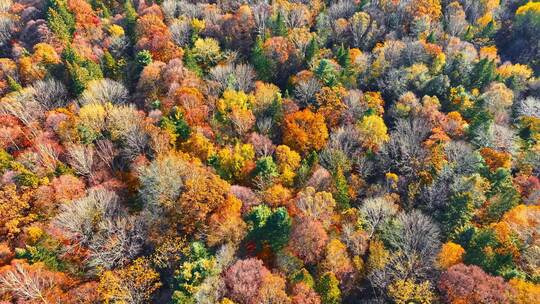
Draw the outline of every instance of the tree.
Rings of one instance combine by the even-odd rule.
[[[37,263],[30,265],[20,260],[13,260],[11,264],[0,268],[0,294],[11,294],[13,298],[20,301],[50,303],[57,301],[62,294],[62,288],[66,288],[69,283],[68,278],[61,273],[57,273],[49,271],[41,263]]]
[[[440,18],[442,14],[441,1],[439,0],[422,0],[411,3],[411,8],[413,16],[428,16],[431,20],[435,21]]]
[[[344,88],[340,86],[334,87],[324,87],[316,94],[315,99],[316,105],[309,106],[316,109],[313,109],[324,116],[328,126],[333,127],[337,126],[344,111],[346,107],[342,100],[346,93]]]
[[[211,256],[205,246],[200,242],[192,242],[186,250],[187,252],[180,265],[175,271],[174,280],[175,290],[173,296],[177,301],[184,299],[188,301],[192,301],[192,297],[197,293],[204,280],[213,275],[217,272],[216,257]]]
[[[437,260],[438,265],[443,269],[447,269],[452,266],[458,264],[462,262],[465,251],[459,244],[454,243],[450,241],[451,242],[444,243],[438,255]]]
[[[314,113],[308,109],[290,114],[285,117],[283,141],[288,146],[304,154],[308,153],[312,150],[319,150],[324,147],[325,144],[328,137],[328,131],[322,115],[317,113]]]
[[[221,57],[221,52],[218,41],[212,38],[199,38],[194,42],[194,46],[192,50],[192,54],[195,60],[206,72],[210,67],[215,66]]]
[[[347,247],[340,241],[336,239],[329,240],[326,250],[326,255],[320,265],[323,272],[330,271],[341,281],[339,282],[344,282],[349,279],[354,270],[353,263],[347,251]]]
[[[171,39],[171,35],[161,16],[153,13],[148,13],[137,19],[135,31],[138,39],[136,46],[141,50],[148,50],[151,54],[153,59],[165,62],[175,58],[181,58],[183,55],[183,50],[174,44]],[[127,28],[128,35],[130,35],[130,27]],[[131,25],[132,20],[126,21]],[[135,17],[130,14],[130,18]]]
[[[122,302],[131,303],[147,303],[151,298],[153,293],[161,287],[161,283],[159,280],[159,274],[151,267],[150,262],[145,258],[138,258],[130,265],[124,268],[105,272],[101,275],[99,284],[97,290],[103,303],[118,303]]]
[[[176,144],[178,142],[184,141],[188,139],[190,135],[191,130],[184,118],[184,116],[180,110],[176,107],[174,107],[167,116],[162,117],[160,124],[161,128],[165,129],[170,135],[171,140],[172,144]]]
[[[248,144],[242,144],[238,143],[233,147],[224,147],[215,154],[210,157],[209,162],[216,170],[221,177],[227,180],[242,180],[247,176],[253,164],[253,159],[255,156],[255,152],[252,145]]]
[[[316,285],[316,289],[319,294],[321,298],[321,303],[326,304],[337,304],[341,303],[341,291],[339,288],[339,282],[335,276],[332,272],[325,272],[319,279]]]
[[[334,66],[336,64],[327,59],[322,59],[319,63],[314,71],[315,76],[325,85],[329,87],[333,87],[337,85],[338,81],[337,76],[338,78],[337,72]]]
[[[264,51],[264,41],[261,36],[257,36],[255,43],[251,52],[251,62],[255,68],[260,79],[264,81],[267,81],[271,79],[273,74],[272,62],[265,56]]]
[[[281,10],[279,10],[272,25],[272,32],[274,36],[281,36],[283,37],[287,35],[287,29],[283,15]]]
[[[293,222],[289,245],[290,250],[307,264],[316,264],[321,258],[328,241],[328,236],[321,223],[313,219],[303,217],[305,218],[296,218]]]
[[[334,189],[333,196],[335,196],[337,204],[341,210],[347,210],[350,206],[350,190],[345,176],[342,169],[338,169],[336,173],[333,174],[334,184]]]
[[[301,160],[300,156],[296,151],[292,150],[286,145],[280,145],[276,148],[275,153],[278,167],[279,167],[282,182],[287,185],[291,185],[293,181],[295,176],[295,172],[300,165],[300,160]]]
[[[439,280],[439,288],[442,292],[445,300],[451,303],[461,302],[472,303],[508,303],[508,286],[501,277],[494,277],[487,274],[478,267],[473,265],[469,266],[458,264],[451,267],[445,272],[441,276]]]
[[[219,244],[226,243],[238,244],[245,237],[247,226],[241,217],[241,212],[243,205],[242,201],[238,199],[233,195],[228,195],[225,206],[217,210],[209,216],[208,223],[207,242],[209,246],[215,246]]]
[[[308,286],[304,283],[298,283],[294,285],[291,298],[292,304],[320,304],[321,302],[319,295],[310,287]]]
[[[509,169],[511,162],[511,156],[507,153],[497,151],[487,147],[485,147],[480,150],[480,153],[484,159],[487,165],[492,172],[496,171],[499,168],[504,168]]]
[[[240,135],[246,134],[252,127],[255,122],[255,118],[252,109],[255,102],[255,97],[250,94],[246,94],[241,91],[226,90],[223,94],[223,97],[217,101],[216,106],[217,112],[216,117],[219,121],[233,129]]]
[[[405,304],[413,302],[413,303],[426,304],[432,303],[435,297],[431,289],[431,285],[429,281],[424,281],[418,284],[410,280],[397,280],[388,287],[388,294],[391,299],[397,304]]]
[[[268,241],[271,247],[274,251],[278,251],[286,245],[289,239],[289,235],[291,228],[291,223],[292,221],[288,213],[284,207],[280,207],[269,217],[265,225],[269,235]]]
[[[531,303],[535,301],[540,297],[540,286],[537,284],[525,281],[521,279],[514,278],[509,281],[509,283],[511,290],[511,294],[510,298],[512,303],[520,304]]]
[[[492,82],[496,77],[496,67],[495,62],[487,58],[483,58],[476,63],[473,67],[471,74],[471,83],[470,87],[473,88],[481,89]]]
[[[271,183],[273,179],[279,176],[277,165],[273,161],[272,157],[266,156],[268,157],[263,157],[257,160],[254,171],[253,172],[256,178],[263,182],[263,184],[267,184]]]
[[[306,187],[304,190],[298,193],[295,204],[299,211],[305,216],[309,217],[322,223],[325,227],[329,227],[331,224],[331,220],[336,206],[336,202],[332,196],[332,194],[327,192],[318,192],[312,187]]]
[[[383,197],[378,197],[365,200],[360,208],[360,214],[367,233],[370,238],[380,231],[394,215],[396,215],[398,211],[398,207],[393,203],[387,199]]]
[[[247,216],[246,219],[252,228],[248,236],[249,239],[257,243],[260,251],[264,245],[268,245],[276,252],[285,246],[289,240],[289,235],[291,228],[291,219],[285,208],[280,207],[273,211],[268,206],[263,204],[255,207]]]
[[[51,29],[59,38],[65,42],[69,42],[72,38],[72,36],[75,30],[75,19],[73,15],[69,12],[66,1],[58,0],[51,0],[47,3],[48,8],[47,17],[48,24]]]
[[[377,151],[383,144],[389,140],[389,137],[387,133],[387,128],[382,118],[378,116],[372,115],[364,116],[357,126],[363,143],[363,146],[367,149]]]
[[[0,235],[10,237],[10,238],[14,237],[21,232],[22,226],[34,220],[35,216],[30,213],[31,209],[29,193],[24,193],[18,194],[16,185],[7,185],[0,188]]]
[[[244,260],[239,260],[226,270],[224,274],[224,278],[230,298],[242,304],[251,304],[257,303],[258,295],[259,291],[264,283],[266,277],[271,276],[270,272],[263,264],[260,260],[252,258]]]
[[[173,219],[179,224],[181,229],[188,234],[198,231],[203,231],[206,229],[208,216],[214,212],[224,207],[226,203],[230,186],[227,182],[223,180],[217,175],[207,172],[203,172],[185,180],[183,192],[178,199],[177,204],[173,207],[172,212]]]
[[[282,277],[273,274],[265,278],[264,282],[259,291],[258,296],[257,303],[268,303],[266,304],[276,303],[291,304],[290,300],[285,290],[285,281]]]

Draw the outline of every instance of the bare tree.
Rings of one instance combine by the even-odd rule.
[[[78,245],[86,246],[89,245],[97,229],[95,219],[108,219],[116,217],[122,212],[118,204],[118,196],[113,192],[99,188],[89,190],[87,196],[61,206],[58,214],[52,222],[52,225],[62,230],[66,237],[74,241]]]
[[[220,93],[227,89],[231,89],[239,91],[250,92],[253,88],[253,81],[255,78],[255,73],[253,69],[250,65],[246,64],[241,64],[235,65],[230,63],[225,65],[220,65],[213,67],[210,71],[210,78],[218,83],[219,93]]]
[[[70,164],[77,174],[88,177],[92,177],[94,162],[94,151],[93,147],[79,144],[75,144],[67,147],[68,159],[68,163]]]
[[[107,114],[106,126],[105,127],[110,134],[113,140],[124,139],[127,135],[131,131],[136,129],[142,122],[142,117],[133,104],[127,105],[115,105],[109,108]]]
[[[265,116],[257,118],[256,122],[256,126],[260,133],[263,134],[267,135],[271,133],[273,128],[274,122],[273,118],[268,116]]]
[[[10,292],[16,297],[22,300],[32,301],[36,300],[47,304],[48,302],[44,297],[44,292],[45,292],[54,286],[54,282],[45,276],[41,275],[41,271],[37,270],[37,269],[31,272],[20,263],[16,263],[13,270],[6,271],[0,275],[0,294]]]
[[[142,220],[136,217],[129,216],[113,219],[108,219],[101,221],[97,227],[98,231],[94,236],[88,246],[90,250],[88,261],[88,265],[95,269],[103,268],[107,269],[111,269],[122,266],[133,260],[140,252],[144,243],[145,238],[145,230]]]
[[[109,140],[97,140],[95,148],[96,146],[95,152],[96,156],[105,164],[108,166],[106,167],[112,168],[114,159],[117,154],[117,152],[114,147],[113,143]]]
[[[400,214],[397,219],[400,227],[395,235],[397,237],[393,240],[393,244],[406,255],[415,255],[427,264],[425,266],[433,260],[440,247],[440,230],[436,223],[429,217],[417,210],[409,212]]]
[[[51,110],[60,107],[65,107],[67,100],[67,92],[66,88],[63,83],[53,78],[45,80],[39,80],[35,82],[32,86],[34,89],[34,98],[43,108],[47,110]]]
[[[182,192],[184,183],[184,178],[189,174],[190,166],[187,162],[174,155],[166,155],[158,158],[153,161],[147,166],[140,169],[139,173],[139,177],[141,184],[139,194],[145,206],[150,212],[159,214],[163,206],[167,206],[176,201]]]
[[[173,0],[164,0],[161,5],[161,9],[163,13],[166,20],[169,21],[174,19],[178,16],[177,13],[179,9],[179,1]]]
[[[371,198],[365,200],[360,208],[360,213],[363,220],[365,224],[365,229],[368,234],[369,238],[370,238],[379,230],[381,226],[385,225],[398,211],[397,205],[382,197],[378,197],[376,198]]]
[[[315,97],[317,92],[321,89],[322,85],[318,80],[314,78],[309,78],[311,79],[301,81],[295,86],[294,95],[300,102],[304,106],[306,106],[313,101]]]
[[[352,124],[344,127],[340,127],[331,133],[330,138],[327,144],[328,148],[339,150],[341,151],[350,158],[354,158],[357,153],[359,152],[361,144],[360,141],[360,136],[356,128]]]
[[[129,162],[133,161],[137,156],[142,155],[146,155],[151,156],[153,151],[151,144],[152,144],[152,138],[143,125],[138,124],[131,128],[124,133],[122,139],[122,144],[121,156]]]
[[[369,47],[374,43],[381,31],[381,29],[378,24],[372,16],[365,12],[357,12],[350,20],[350,31],[352,38],[352,46],[360,48],[365,49]]]
[[[177,16],[185,16],[189,18],[187,19],[194,19],[192,18],[202,19],[203,15],[204,8],[198,3],[194,1],[183,1],[183,0],[177,2]],[[195,2],[196,3],[191,3],[191,2]]]
[[[255,24],[257,28],[257,32],[259,35],[263,35],[266,31],[271,14],[271,7],[266,3],[260,3],[253,6],[252,9]]]
[[[39,161],[40,165],[47,169],[51,171],[55,171],[54,170],[59,161],[58,154],[50,144],[39,144],[37,145],[36,146],[36,151],[39,157]]]
[[[292,28],[299,28],[304,26],[308,24],[309,19],[308,21],[307,8],[304,6],[294,6],[290,9],[286,10],[282,10],[287,27]]]
[[[34,96],[35,90],[30,87],[10,94],[0,100],[0,114],[11,115],[20,120],[24,125],[28,126],[39,119],[42,118],[45,112],[43,108],[35,99]],[[34,134],[35,134],[35,130],[31,129]]]
[[[437,226],[430,218],[415,210],[409,213],[401,213],[397,219],[400,229],[393,231],[393,237],[390,241],[392,245],[396,250],[391,256],[385,266],[368,274],[368,278],[373,286],[380,290],[384,291],[389,284],[400,279],[411,279],[417,281],[431,279],[433,270],[433,261],[440,247],[439,236],[439,230]]]
[[[185,20],[175,20],[169,27],[169,32],[170,30],[172,40],[179,46],[184,47],[188,45],[190,41],[190,36],[192,31],[192,27],[189,21]]]
[[[341,240],[345,243],[347,247],[354,255],[363,256],[365,253],[368,246],[368,242],[369,238],[368,234],[363,231],[355,229],[355,224],[351,223],[347,223],[343,225],[342,229]]]
[[[346,96],[344,97],[343,101],[347,108],[347,110],[344,114],[345,116],[344,120],[347,121],[355,122],[361,118],[368,109],[368,107],[364,100],[363,92],[359,90],[350,90]]]
[[[529,116],[533,117],[540,118],[540,99],[530,96],[517,102],[516,105],[515,113],[518,118],[520,118],[524,116]]]
[[[264,135],[261,135],[255,132],[252,132],[249,137],[249,142],[253,145],[257,157],[263,157],[270,156],[274,153],[275,149],[275,147],[272,142],[271,139]]]
[[[87,247],[89,251],[87,263],[93,269],[111,269],[125,264],[135,258],[142,248],[145,238],[145,228],[142,221],[138,218],[128,215],[126,210],[119,204],[117,195],[113,192],[100,188],[90,190],[87,196],[61,206],[58,214],[52,223],[55,227],[60,228],[68,239],[72,240],[74,245],[66,250],[71,250],[81,246]]]
[[[383,163],[383,167],[392,172],[396,172],[405,176],[415,176],[426,163],[427,152],[422,143],[429,135],[431,128],[426,120],[418,118],[402,119],[398,120],[394,129],[391,133],[390,140],[383,148],[381,152]]]
[[[0,15],[0,46],[5,46],[10,40],[14,31],[15,21],[14,23],[13,17],[12,17],[8,14],[4,14],[6,13]]]
[[[452,141],[446,145],[445,150],[445,154],[448,160],[455,168],[457,174],[462,175],[468,175],[474,173],[479,167],[483,161],[479,153],[473,151],[472,147],[468,143],[461,141]]]
[[[348,19],[349,18],[356,12],[357,6],[354,1],[350,0],[338,0],[333,3],[328,9],[327,13],[330,19],[332,20],[336,20],[342,18]]]
[[[463,34],[468,26],[468,22],[467,22],[465,13],[459,2],[455,1],[446,6],[446,11],[444,15],[446,27],[446,31],[451,35],[459,37]]]
[[[84,91],[79,99],[79,103],[82,105],[93,103],[102,103],[123,104],[127,102],[129,93],[127,89],[120,83],[110,79],[105,78],[105,79],[94,80],[89,82],[85,91]]]

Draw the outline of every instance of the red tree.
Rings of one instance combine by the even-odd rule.
[[[451,267],[441,275],[439,282],[439,288],[447,302],[452,303],[462,303],[477,304],[486,303],[508,303],[508,286],[501,277],[494,277],[487,274],[480,268],[473,265],[467,266],[461,263]]]

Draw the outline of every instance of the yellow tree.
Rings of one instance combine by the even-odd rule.
[[[356,125],[360,133],[361,138],[363,142],[363,146],[368,149],[376,151],[380,148],[383,143],[389,140],[389,137],[387,133],[387,128],[382,118],[378,116],[374,115],[369,115],[363,117],[361,121]]]
[[[388,295],[393,299],[394,303],[399,304],[407,304],[411,303],[424,304],[428,304],[432,303],[435,297],[431,289],[431,285],[429,281],[425,281],[421,283],[417,284],[413,280],[409,279],[399,279],[388,286]]]
[[[300,165],[301,158],[299,154],[295,151],[290,149],[287,145],[279,145],[275,151],[277,162],[280,172],[282,182],[287,185],[292,185],[293,180],[296,174],[295,171]]]
[[[518,278],[512,278],[509,282],[511,289],[511,295],[510,297],[513,304],[521,304],[536,303],[540,298],[540,284],[531,283]]]
[[[442,269],[446,269],[454,265],[461,263],[464,255],[465,251],[460,245],[449,241],[443,245],[437,257],[437,263]]]
[[[323,148],[328,138],[328,130],[323,115],[319,113],[314,113],[308,109],[292,113],[286,116],[284,126],[284,130],[283,140],[286,145],[306,155],[310,150],[319,150]]]
[[[161,285],[159,279],[159,275],[150,265],[149,261],[145,257],[137,259],[130,265],[124,268],[105,272],[101,275],[97,291],[104,304],[115,303],[148,303],[152,295]]]

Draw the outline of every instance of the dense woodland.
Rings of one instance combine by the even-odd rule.
[[[518,0],[233,0],[203,1],[171,0],[0,0],[0,303],[55,303],[292,304],[389,303],[540,304],[540,1]]]

